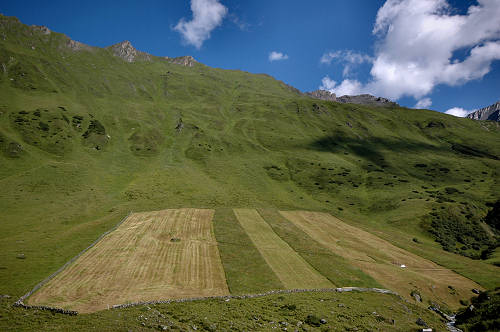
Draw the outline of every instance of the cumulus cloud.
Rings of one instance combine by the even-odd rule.
[[[288,55],[285,54],[280,52],[273,51],[268,55],[270,56],[268,58],[270,62],[275,61],[284,60],[288,59]]]
[[[363,89],[362,85],[359,81],[346,79],[341,82],[341,84],[337,84],[337,82],[333,80],[328,76],[327,76],[322,79],[322,84],[318,89],[330,91],[338,96],[349,95],[357,95],[363,93]]]
[[[425,98],[418,100],[418,101],[414,107],[415,108],[420,109],[424,109],[430,107],[432,104],[432,100],[429,98]]]
[[[450,109],[444,112],[447,114],[452,115],[458,117],[464,117],[468,114],[472,112],[459,107],[455,107]]]
[[[228,9],[217,0],[191,0],[191,8],[193,15],[192,20],[188,21],[182,18],[173,29],[180,33],[186,43],[194,46],[199,49],[202,45],[204,41],[210,38],[211,31],[221,24],[228,11]]]
[[[395,99],[405,96],[412,96],[418,100],[431,93],[436,85],[443,84],[452,86],[463,84],[471,80],[482,78],[491,70],[491,62],[500,59],[500,25],[497,20],[500,15],[500,0],[478,0],[477,4],[470,6],[465,15],[455,15],[446,0],[387,0],[378,12],[373,30],[378,39],[369,81],[363,84],[362,90],[378,95]],[[455,57],[457,51],[468,51],[462,59]],[[321,58],[326,62],[330,57]]]

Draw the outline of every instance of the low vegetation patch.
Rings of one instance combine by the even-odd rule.
[[[500,317],[498,313],[500,312],[500,288],[496,288],[498,289],[482,292],[477,296],[472,298],[469,305],[465,308],[461,309],[456,316],[456,326],[465,331],[496,331],[500,330]]]
[[[437,242],[440,243],[444,250],[452,252],[475,259],[488,259],[488,253],[495,249],[498,245],[498,237],[487,233],[483,224],[481,225],[482,220],[477,214],[481,212],[467,204],[463,204],[458,206],[448,207],[444,209],[436,209],[428,215],[423,224],[434,237]],[[454,193],[454,189],[446,191]]]

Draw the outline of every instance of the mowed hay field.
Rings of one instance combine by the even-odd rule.
[[[310,265],[282,239],[275,233],[269,225],[259,214],[255,209],[234,209],[234,212],[239,222],[244,229],[267,263],[287,289],[306,288],[330,288],[335,286]]]
[[[451,308],[458,308],[460,299],[469,298],[472,288],[482,289],[479,285],[468,279],[452,271],[398,247],[372,234],[343,222],[327,213],[300,211],[279,211],[283,216],[321,244],[346,259],[353,265],[358,267],[371,276],[386,288],[396,291],[401,295],[409,298],[412,290],[418,291],[425,301],[429,300],[445,304]],[[403,263],[406,267],[402,268]]]
[[[91,312],[104,309],[115,304],[139,301],[225,295],[229,294],[212,226],[214,210],[204,209],[170,209],[159,211],[132,214],[114,231],[105,236],[97,245],[90,249],[63,271],[28,299],[28,305],[47,305],[71,309],[81,312]]]
[[[105,309],[114,305],[132,302],[226,295],[259,293],[271,289],[306,289],[356,286],[365,287],[381,287],[390,289],[411,300],[412,291],[418,292],[426,305],[431,301],[455,310],[459,305],[459,301],[470,297],[472,288],[482,289],[478,284],[452,271],[394,245],[370,233],[341,221],[329,214],[320,212],[263,210],[242,208],[218,210],[219,218],[211,209],[172,209],[131,214],[117,229],[110,233],[29,298],[27,304],[52,306],[76,310],[83,313]]]

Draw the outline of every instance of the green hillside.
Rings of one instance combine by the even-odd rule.
[[[451,269],[488,288],[498,287],[498,252],[485,260],[496,245],[495,230],[481,221],[490,208],[486,204],[500,199],[500,127],[497,123],[458,118],[433,111],[343,104],[312,99],[267,75],[212,68],[199,63],[187,67],[172,59],[139,54],[132,63],[114,55],[113,50],[90,47],[73,42],[62,34],[24,25],[15,18],[0,16],[0,218],[0,294],[20,296],[109,229],[129,212],[191,206],[223,209],[235,207],[294,209],[324,211],[371,232],[403,248]]]

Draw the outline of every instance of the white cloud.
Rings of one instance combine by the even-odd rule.
[[[430,107],[432,104],[432,100],[429,98],[425,98],[418,100],[418,101],[414,107],[414,108],[419,109],[424,109]]]
[[[272,62],[273,61],[285,60],[288,59],[288,55],[284,54],[280,52],[272,51],[269,55],[268,59]]]
[[[466,110],[462,108],[456,107],[450,109],[444,112],[447,114],[452,115],[458,117],[464,117],[468,114],[472,112],[467,110]]]
[[[363,63],[369,63],[373,61],[373,58],[365,54],[360,53],[349,50],[341,50],[343,51],[328,52],[323,54],[320,60],[320,63],[325,64],[331,64],[332,60],[336,60],[344,65],[343,73],[343,77],[347,77],[352,72],[352,68]]]
[[[491,62],[500,59],[500,26],[498,19],[500,15],[500,0],[478,0],[476,5],[471,5],[465,15],[455,15],[446,0],[387,0],[378,12],[373,32],[379,37],[371,72],[371,79],[362,86],[362,90],[377,95],[395,99],[405,96],[412,96],[416,99],[421,99],[433,91],[436,85],[443,84],[452,86],[463,84],[471,80],[482,78],[491,70]],[[455,52],[470,50],[462,60],[454,58]],[[333,57],[327,56],[320,59],[326,62]]]
[[[363,89],[362,85],[359,81],[346,79],[342,81],[342,82],[339,86],[336,81],[334,81],[327,76],[322,79],[322,84],[318,89],[330,91],[338,96],[349,95],[358,95],[363,93]]]
[[[334,59],[338,59],[345,62],[353,64],[360,64],[364,62],[370,62],[373,60],[370,56],[350,50],[341,50],[343,51],[328,52],[323,54],[319,62],[326,64],[330,64]]]
[[[192,45],[199,49],[205,40],[209,39],[211,31],[221,24],[228,11],[228,9],[217,0],[191,0],[191,9],[194,17],[189,21],[185,21],[183,17],[173,29],[177,31],[183,36],[184,41],[188,44]]]

